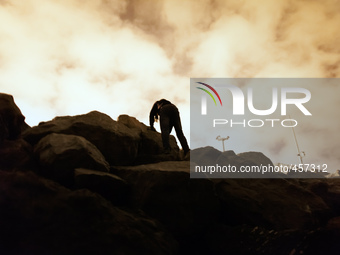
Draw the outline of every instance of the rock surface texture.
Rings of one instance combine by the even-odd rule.
[[[23,136],[27,141],[33,145],[37,144],[42,138],[49,134],[54,133],[61,134],[76,135],[84,138],[97,147],[111,165],[127,165],[134,161],[138,151],[138,146],[140,138],[138,133],[115,121],[105,114],[95,111],[94,111],[87,114],[75,116],[56,117],[53,121],[43,122],[24,133]]]
[[[129,165],[142,162],[147,163],[160,161],[165,159],[170,160],[178,159],[178,154],[179,150],[175,138],[171,135],[171,142],[172,154],[163,156],[162,151],[161,134],[147,129],[145,125],[134,118],[126,115],[119,116],[118,121],[115,121],[105,114],[95,111],[86,114],[74,116],[57,117],[51,121],[41,123],[37,126],[27,130],[23,134],[24,139],[34,146],[45,136],[52,133],[75,135],[83,137],[97,147],[99,151],[103,154],[106,160],[112,165]]]
[[[72,185],[74,177],[74,169],[80,167],[85,167],[99,171],[109,172],[109,165],[99,150],[91,143],[84,138],[79,136],[51,133],[40,140],[34,148],[34,152],[38,158],[41,168],[41,172],[44,176],[48,177],[65,185]]]
[[[31,128],[24,122],[24,117],[10,95],[0,93],[0,254],[36,254],[181,254],[247,254],[251,255],[270,254],[283,255],[312,254],[340,254],[340,178],[288,179],[282,174],[276,175],[277,179],[200,179],[190,178],[190,162],[181,158],[175,138],[171,137],[171,154],[163,154],[161,136],[133,117],[122,115],[115,121],[105,114],[95,111],[83,115],[59,117]],[[206,147],[190,151],[191,156],[197,159],[196,164],[213,163],[243,165],[272,165],[270,159],[258,152],[248,152],[236,155],[233,151],[221,152],[211,147]]]
[[[15,103],[13,96],[4,93],[0,93],[0,145],[5,139],[10,140],[14,140],[18,138],[22,134],[20,133],[29,127],[24,121],[25,117],[22,114],[20,110]]]

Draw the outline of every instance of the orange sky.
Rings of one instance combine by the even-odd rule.
[[[88,0],[0,0],[0,91],[14,95],[16,101],[25,116],[28,124],[35,125],[42,121],[50,120],[57,115],[71,115],[87,113],[92,110],[100,110],[115,119],[121,114],[129,114],[146,123],[152,103],[161,98],[167,98],[180,108],[185,135],[189,137],[189,77],[340,77],[340,0],[315,1],[308,0],[259,0],[255,1],[227,0],[216,1],[150,0],[128,1]],[[319,124],[332,150],[332,160],[340,166],[340,157],[335,149],[338,145],[338,131]],[[337,119],[340,100],[334,95],[327,103],[331,109],[330,113]],[[333,90],[336,96],[340,91],[338,87]],[[299,140],[304,140],[302,133]]]

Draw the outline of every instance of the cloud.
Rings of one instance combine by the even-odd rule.
[[[111,9],[113,18],[108,19],[106,7],[110,4],[104,1],[74,1],[14,1],[1,9],[2,15],[2,24],[9,23],[13,25],[2,31],[2,38],[6,38],[0,45],[2,61],[1,83],[1,90],[14,94],[20,102],[23,97],[39,108],[47,107],[51,108],[51,114],[46,119],[56,114],[75,114],[94,109],[98,109],[106,112],[113,116],[125,111],[133,111],[143,98],[150,100],[156,100],[160,96],[173,96],[168,92],[159,93],[158,87],[174,87],[168,80],[177,80],[171,73],[171,62],[167,57],[163,49],[137,27],[125,20],[120,20],[121,8]],[[29,124],[38,124],[30,122],[31,116],[26,114]],[[131,96],[133,101],[127,102]]]
[[[182,115],[184,132],[189,138],[189,77],[244,77],[248,78],[271,77],[340,77],[340,36],[338,29],[340,22],[339,1],[329,0],[324,1],[262,0],[258,1],[232,0],[197,1],[165,0],[135,0],[121,1],[93,0],[89,1],[77,0],[1,0],[0,8],[0,91],[13,94],[29,124],[34,125],[59,115],[81,114],[93,110],[99,110],[108,114],[115,119],[121,114],[130,114],[147,123],[150,109],[153,103],[160,98],[166,98],[178,105]],[[317,100],[310,106],[318,121],[307,122],[300,135],[302,144],[307,139],[306,147],[313,148],[313,144],[330,144],[329,148],[336,148],[334,138],[339,125],[337,117],[339,85],[312,88],[312,95],[318,95],[322,98],[331,91],[327,101],[330,106],[325,114],[321,112],[323,102]],[[272,143],[253,139],[248,142],[249,149],[261,146],[274,155],[289,151],[290,146],[285,135],[281,135]],[[317,140],[309,140],[308,135],[317,135]],[[317,155],[321,151],[316,149],[310,154]]]
[[[195,66],[192,71],[196,74],[201,73],[207,76],[246,77],[338,77],[338,62],[339,56],[338,47],[339,37],[335,36],[340,16],[331,10],[334,2],[330,1],[325,4],[313,1],[270,1],[250,2],[239,1],[238,5],[232,1],[219,2],[220,13],[215,16],[207,31],[202,31],[201,43],[193,52]],[[231,3],[238,6],[233,9],[229,9]],[[328,53],[322,50],[327,48]],[[202,15],[202,20],[206,16]],[[226,14],[222,14],[224,10]]]

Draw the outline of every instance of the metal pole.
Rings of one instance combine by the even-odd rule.
[[[225,149],[224,141],[229,139],[229,136],[225,137],[227,138],[222,138],[220,135],[216,137],[216,140],[221,141],[223,146],[223,151],[224,153]]]
[[[295,131],[293,126],[292,125],[292,130],[293,134],[297,149],[298,155],[300,159],[300,163],[303,164],[302,156],[298,143]],[[290,116],[289,117],[290,119]],[[292,121],[291,122],[292,124]]]

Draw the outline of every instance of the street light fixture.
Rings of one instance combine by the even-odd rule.
[[[223,139],[220,135],[216,137],[216,140],[221,141],[222,141],[223,149],[223,153],[225,150],[225,148],[224,141],[229,139],[231,137],[228,136],[224,138]]]

